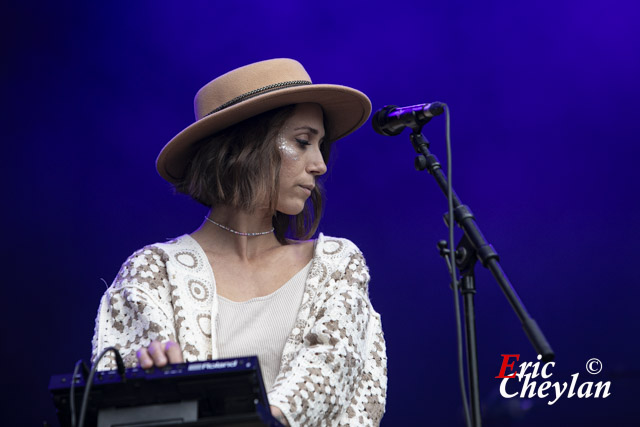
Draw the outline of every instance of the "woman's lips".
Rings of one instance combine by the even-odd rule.
[[[300,185],[299,187],[303,189],[308,196],[310,196],[314,187],[315,186],[305,185]]]

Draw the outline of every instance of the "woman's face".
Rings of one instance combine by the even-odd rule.
[[[282,213],[290,215],[296,215],[302,212],[306,201],[315,185],[316,177],[325,173],[327,169],[320,150],[324,137],[323,113],[320,105],[309,103],[297,105],[291,117],[286,121],[277,137],[276,143],[281,155],[281,166],[279,178],[279,190],[277,210]]]

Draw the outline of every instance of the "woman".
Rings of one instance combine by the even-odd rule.
[[[386,395],[386,351],[379,318],[368,298],[369,273],[359,248],[346,239],[330,238],[320,234],[317,240],[310,240],[318,226],[323,201],[317,179],[325,173],[332,142],[358,129],[368,118],[371,108],[368,98],[359,91],[338,85],[313,85],[301,64],[291,59],[276,59],[243,66],[211,81],[195,97],[196,122],[181,132],[164,147],[157,160],[158,173],[179,191],[212,208],[199,230],[168,242],[150,245],[133,254],[124,264],[114,282],[101,300],[93,343],[93,360],[108,345],[118,348],[128,366],[148,366],[258,354],[273,415],[290,425],[377,425],[383,415]],[[99,369],[113,369],[114,357],[100,360]]]

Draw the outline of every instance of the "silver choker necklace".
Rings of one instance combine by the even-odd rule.
[[[272,233],[274,230],[273,226],[270,230],[262,232],[240,232],[225,226],[216,222],[209,218],[210,217],[205,216],[205,219],[210,222],[225,230],[240,236],[255,236],[266,235]]]

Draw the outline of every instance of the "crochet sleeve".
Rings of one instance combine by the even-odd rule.
[[[310,309],[310,329],[304,332],[302,346],[292,358],[284,363],[269,396],[270,403],[280,408],[292,426],[354,425],[378,425],[384,412],[386,393],[386,352],[379,316],[372,308],[368,295],[369,271],[360,252],[349,257],[345,268],[334,272],[325,289],[326,294]]]
[[[120,352],[127,367],[137,366],[137,350],[150,344],[152,340],[164,341],[169,340],[176,341],[176,335],[171,313],[171,303],[164,251],[156,247],[148,246],[134,253],[123,265],[113,283],[102,297],[97,315],[92,346],[92,363],[95,363],[98,356],[105,348],[113,346]],[[115,359],[110,351],[99,363],[98,370],[115,369]]]

